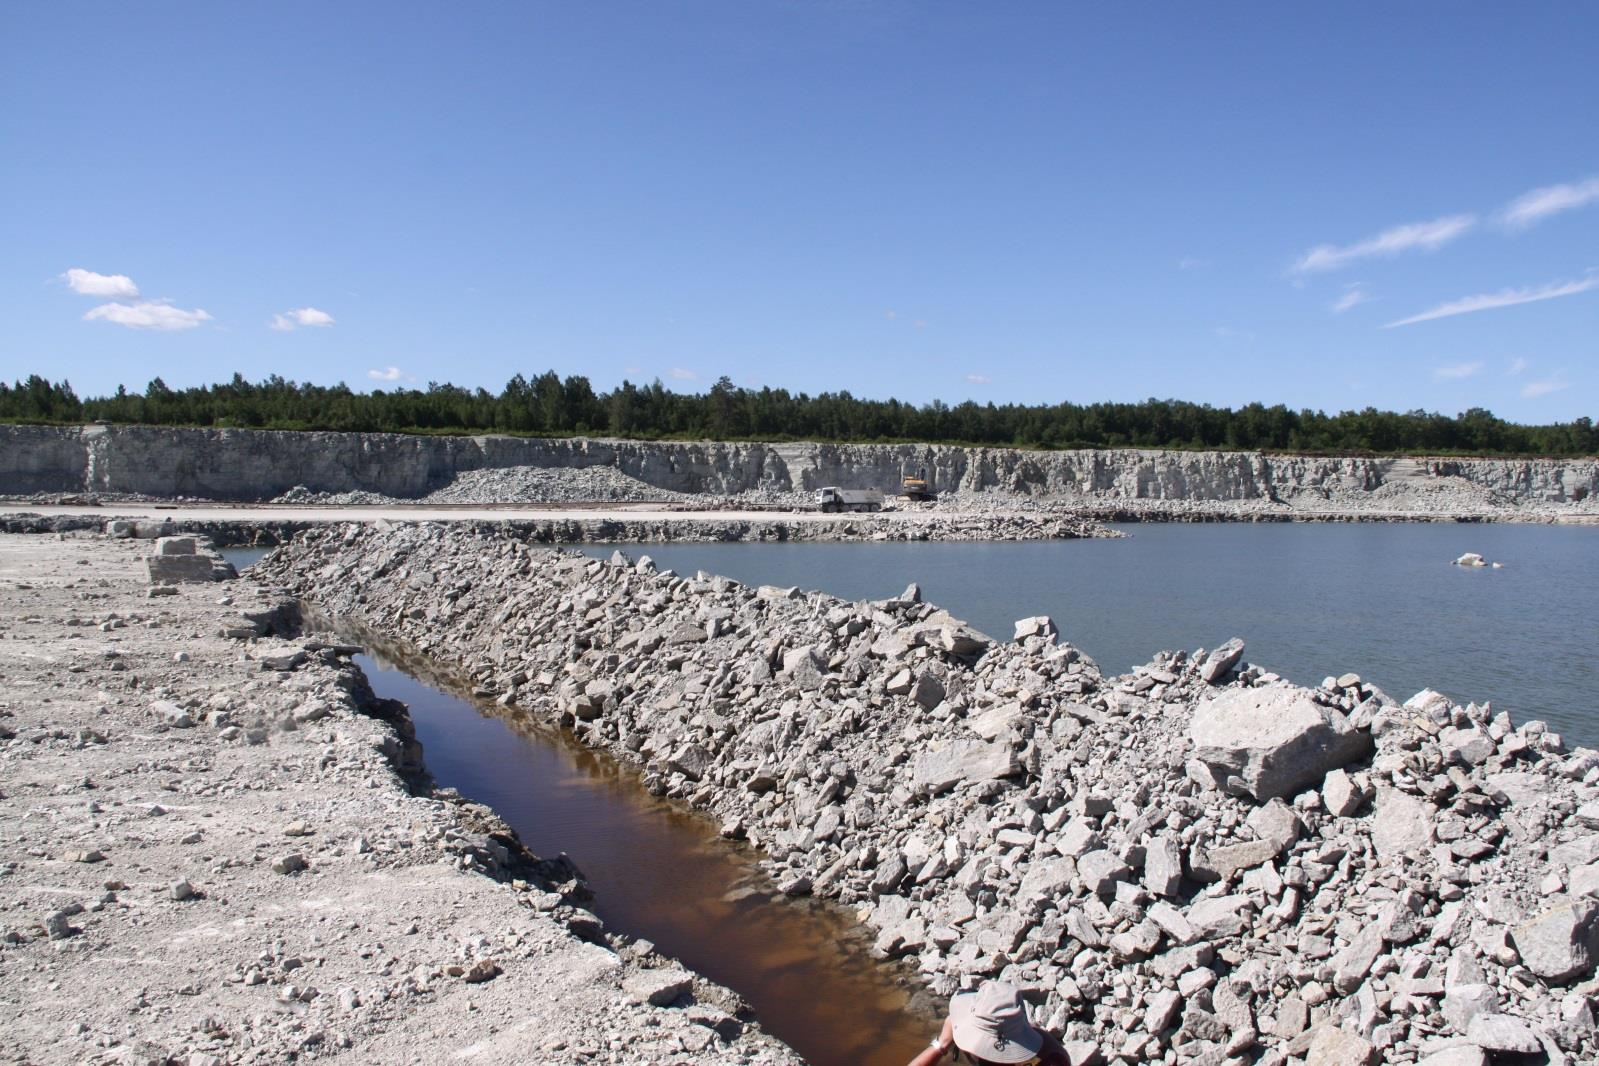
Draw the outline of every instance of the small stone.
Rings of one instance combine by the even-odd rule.
[[[283,856],[273,862],[272,867],[274,872],[287,875],[294,874],[307,869],[308,863],[302,855],[296,853]]]
[[[631,1001],[658,1007],[670,1006],[693,987],[693,976],[686,971],[674,968],[642,970],[628,977],[623,984],[624,990]]]
[[[493,959],[483,959],[473,964],[465,973],[463,978],[466,983],[473,984],[486,983],[501,974],[501,969]]]
[[[186,901],[196,898],[196,892],[188,880],[178,880],[171,883],[168,890],[171,898],[175,901]]]

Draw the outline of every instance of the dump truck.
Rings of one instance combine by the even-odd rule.
[[[817,503],[820,510],[829,513],[836,513],[846,511],[881,511],[885,497],[880,489],[847,489],[836,487],[825,487],[817,490]]]

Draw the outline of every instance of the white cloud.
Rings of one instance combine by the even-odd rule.
[[[976,385],[986,385],[992,383],[992,379],[988,376],[972,373],[965,375],[965,380],[969,383]]]
[[[1365,258],[1391,256],[1413,250],[1432,251],[1468,232],[1476,223],[1475,215],[1463,214],[1445,217],[1425,222],[1405,224],[1388,229],[1374,236],[1346,246],[1319,245],[1303,256],[1293,267],[1294,272],[1303,273],[1333,270]]]
[[[668,371],[668,375],[671,379],[681,381],[693,381],[698,379],[698,375],[693,371],[688,369],[677,367],[673,367]]]
[[[1518,357],[1512,361],[1507,371],[1507,375],[1515,376],[1524,372],[1528,367],[1528,360],[1522,357]]]
[[[1520,391],[1523,398],[1534,399],[1559,391],[1569,387],[1569,382],[1552,379],[1538,381],[1530,382]]]
[[[1507,288],[1494,293],[1479,294],[1444,303],[1414,316],[1388,323],[1382,328],[1392,328],[1425,321],[1551,299],[1577,294],[1599,288],[1599,274],[1579,280],[1553,283],[1539,287]]]
[[[1511,230],[1522,230],[1530,227],[1549,216],[1580,207],[1599,200],[1599,174],[1575,183],[1553,185],[1532,190],[1515,199],[1501,212],[1500,221]]]
[[[130,328],[163,331],[177,331],[191,329],[213,318],[210,314],[200,309],[186,311],[172,306],[167,301],[142,301],[131,304],[114,302],[103,304],[92,309],[83,316],[85,321],[103,320]]]
[[[279,331],[291,331],[299,327],[325,327],[333,325],[335,320],[329,313],[312,307],[306,307],[275,315],[269,328]]]
[[[382,382],[395,382],[403,380],[408,381],[415,380],[412,376],[403,372],[400,368],[392,365],[382,369],[368,369],[367,376],[372,380]]]
[[[119,298],[135,298],[139,296],[139,290],[133,281],[126,275],[105,275],[80,268],[71,268],[59,277],[75,292],[84,295]]]
[[[1202,269],[1208,266],[1208,262],[1200,258],[1191,255],[1180,258],[1177,264],[1177,268],[1181,271],[1193,271]]]
[[[1341,314],[1360,304],[1367,302],[1374,299],[1361,283],[1354,283],[1347,286],[1343,295],[1331,305],[1332,312]]]
[[[885,319],[892,320],[897,319],[897,311],[890,309],[884,312]]]
[[[1225,341],[1239,341],[1247,344],[1255,341],[1255,335],[1253,331],[1226,326],[1216,326],[1213,332],[1218,339]]]
[[[1440,366],[1434,370],[1434,378],[1438,380],[1458,380],[1474,376],[1482,371],[1484,363],[1479,360],[1470,362]]]

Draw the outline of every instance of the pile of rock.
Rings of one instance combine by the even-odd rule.
[[[303,485],[297,485],[270,500],[272,504],[310,506],[388,506],[412,504],[417,501],[399,499],[372,492],[360,490],[337,492],[320,492],[312,490]]]
[[[462,472],[448,484],[417,499],[402,499],[365,491],[317,492],[299,485],[277,496],[272,503],[299,505],[357,505],[400,506],[418,504],[465,505],[608,502],[655,502],[697,499],[691,495],[660,488],[626,474],[614,466],[548,467],[526,465],[475,469]]]
[[[1549,729],[1425,691],[1401,705],[1351,673],[1306,690],[1243,662],[1239,641],[1206,653],[1166,653],[1126,675],[1107,679],[1044,618],[1023,619],[1008,643],[993,640],[907,592],[870,604],[655,570],[649,559],[603,561],[539,549],[484,531],[343,528],[305,535],[252,571],[466,669],[481,692],[570,726],[583,741],[642,767],[649,787],[711,812],[726,833],[765,849],[778,887],[853,903],[879,932],[878,952],[911,960],[940,995],[993,975],[1024,987],[1039,1017],[1064,1035],[1078,1065],[1113,1056],[1131,1062],[1483,1062],[1486,1055],[1535,1052],[1553,1062],[1593,1060],[1599,914],[1599,753],[1567,750]]]
[[[669,491],[629,476],[613,466],[565,467],[517,466],[474,470],[460,473],[451,484],[429,494],[424,502],[435,504],[450,503],[474,504],[495,503],[647,502],[692,498],[687,494]]]

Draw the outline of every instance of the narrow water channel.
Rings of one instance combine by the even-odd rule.
[[[764,1028],[818,1066],[904,1066],[936,1031],[938,1019],[913,1007],[910,997],[884,965],[869,958],[863,932],[838,908],[779,897],[750,850],[720,840],[709,821],[649,795],[631,772],[528,717],[479,706],[452,693],[415,663],[362,654],[357,659],[378,694],[408,704],[427,767],[437,783],[494,808],[536,855],[571,855],[594,889],[593,909],[610,929],[653,940],[659,950],[739,994],[754,1008]]]

